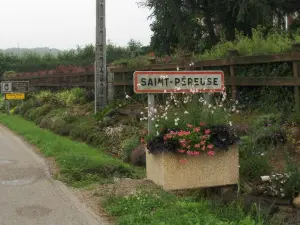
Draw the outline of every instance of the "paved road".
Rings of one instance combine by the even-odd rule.
[[[0,225],[99,225],[108,225],[105,221],[99,218],[80,203],[70,190],[60,182],[53,180],[50,176],[43,158],[33,151],[29,146],[7,129],[0,126]]]

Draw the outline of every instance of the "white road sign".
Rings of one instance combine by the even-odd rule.
[[[27,81],[4,81],[2,82],[1,83],[1,93],[24,93],[29,92],[29,82]]]
[[[12,82],[1,82],[1,93],[8,93],[12,92]]]
[[[134,74],[134,89],[135,93],[169,93],[204,92],[222,92],[224,89],[224,73],[221,71],[136,71]]]

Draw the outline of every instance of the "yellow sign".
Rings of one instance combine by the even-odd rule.
[[[25,98],[25,93],[6,93],[5,95],[5,99],[8,100],[24,100]]]

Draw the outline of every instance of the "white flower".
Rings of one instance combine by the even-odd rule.
[[[168,120],[168,117],[166,115],[165,120]]]
[[[178,72],[180,68],[178,67],[180,66],[177,66],[177,70]]]
[[[129,99],[130,97],[130,96],[126,94],[126,99]]]
[[[229,125],[232,126],[232,122],[230,121],[229,120]]]
[[[157,124],[155,125],[156,129],[159,125]]]
[[[141,115],[145,114],[143,113],[145,112],[141,112]]]
[[[178,123],[175,123],[175,126],[178,126]]]
[[[153,121],[156,119],[154,118],[150,119]]]
[[[185,111],[184,114],[189,114],[189,112],[187,111]]]

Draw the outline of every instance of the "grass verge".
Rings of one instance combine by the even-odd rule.
[[[229,205],[216,204],[205,200],[200,200],[194,197],[179,197],[173,194],[165,192],[161,190],[151,190],[147,187],[144,191],[143,188],[134,195],[119,197],[113,196],[104,203],[105,208],[109,213],[117,218],[117,224],[122,225],[146,225],[205,225],[258,225],[267,224],[260,218],[255,219],[251,216],[246,214],[238,204],[236,203]]]
[[[95,182],[108,182],[114,177],[123,177],[138,178],[143,175],[141,170],[122,162],[121,160],[114,158],[106,154],[101,150],[91,147],[86,144],[73,141],[67,138],[56,135],[48,130],[44,130],[38,127],[32,122],[27,121],[19,116],[15,116],[0,114],[0,123],[6,126],[13,131],[22,136],[31,144],[35,145],[45,157],[54,157],[60,170],[60,174],[59,179],[70,185],[78,187],[88,185]]]

